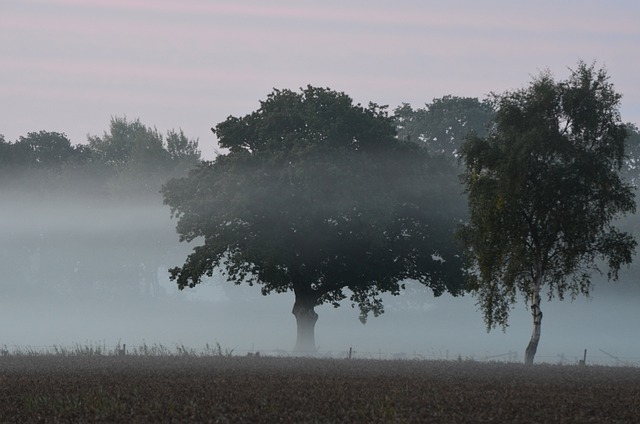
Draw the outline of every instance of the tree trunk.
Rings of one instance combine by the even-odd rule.
[[[540,295],[540,284],[537,283],[532,294],[531,307],[531,312],[533,320],[533,332],[529,343],[525,351],[525,365],[533,365],[534,357],[536,353],[541,333],[541,323],[543,314],[540,309],[541,298]]]
[[[318,316],[314,310],[315,304],[315,299],[308,297],[296,292],[296,298],[292,312],[296,318],[297,328],[297,339],[294,351],[297,353],[306,354],[316,353],[314,329]]]

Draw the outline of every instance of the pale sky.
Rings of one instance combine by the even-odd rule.
[[[432,1],[407,0],[241,1],[185,0],[0,0],[0,132],[9,142],[36,130],[65,132],[74,144],[86,142],[87,134],[100,135],[107,129],[112,115],[136,119],[161,131],[181,127],[190,138],[198,138],[205,157],[212,158],[215,140],[209,129],[230,115],[242,116],[255,110],[273,87],[296,89],[309,84],[346,92],[358,102],[386,104],[392,109],[405,101],[416,107],[448,94],[483,98],[488,93],[520,88],[542,70],[549,68],[558,78],[565,78],[579,59],[605,65],[617,90],[623,94],[621,110],[624,122],[640,123],[640,3],[636,0],[619,1],[563,0],[516,1],[484,0]]]

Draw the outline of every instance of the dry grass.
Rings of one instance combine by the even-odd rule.
[[[201,356],[9,355],[0,357],[0,422],[241,422],[254,423],[301,422],[407,422],[635,422],[640,415],[640,369],[616,367],[538,365],[528,368],[518,364],[432,361],[393,361],[255,357]]]

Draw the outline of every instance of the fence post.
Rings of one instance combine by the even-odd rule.
[[[584,355],[582,360],[579,361],[579,365],[581,366],[585,366],[586,364],[587,349],[584,350]]]

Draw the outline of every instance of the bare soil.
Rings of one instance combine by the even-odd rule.
[[[108,422],[315,423],[388,423],[545,422],[636,422],[640,416],[640,368],[589,366],[535,365],[529,368],[519,364],[495,363],[399,360],[395,361],[257,357],[181,356],[105,356],[10,355],[0,357],[0,422]]]

